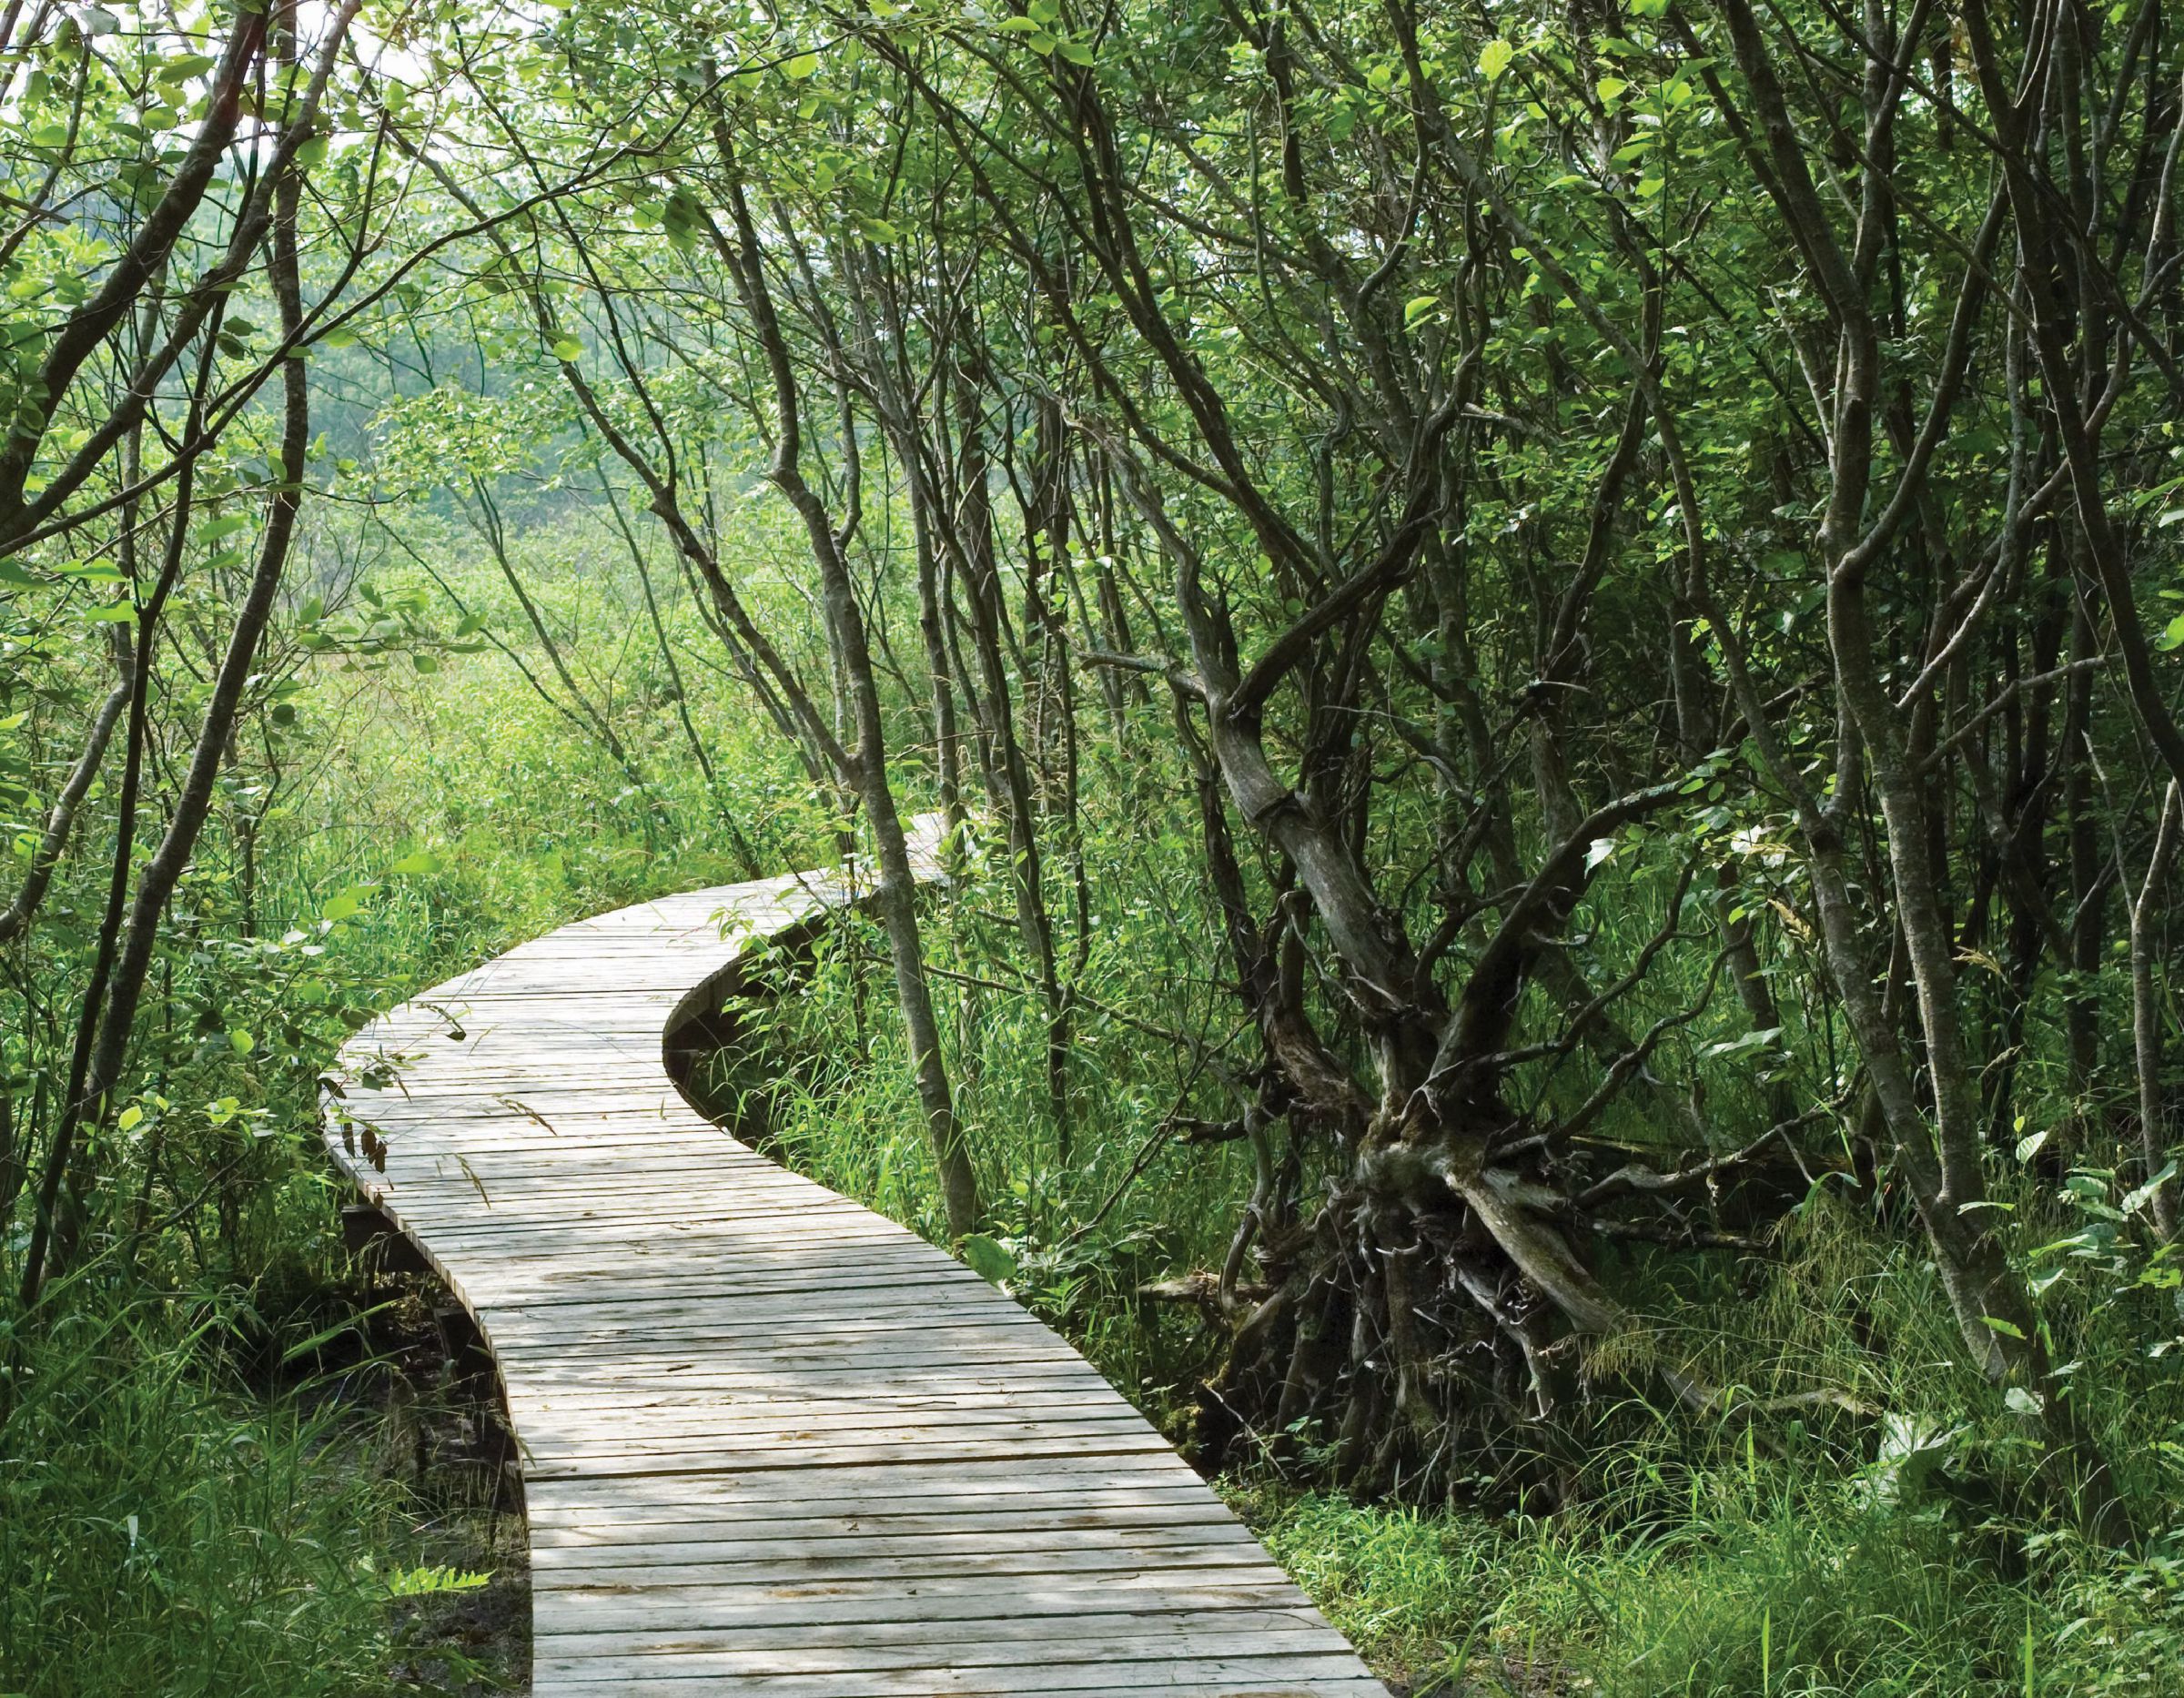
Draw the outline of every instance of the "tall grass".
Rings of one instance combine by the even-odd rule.
[[[1631,1517],[1612,1499],[1562,1517],[1432,1515],[1249,1481],[1230,1495],[1279,1560],[1379,1668],[1426,1693],[1595,1693],[1611,1698],[2000,1698],[2175,1692],[2184,1643],[2184,1597],[2167,1560],[2128,1561],[2066,1545],[2048,1547],[2032,1576],[2013,1575],[1981,1554],[1939,1511],[1879,1503],[1855,1484],[1768,1467],[1754,1477],[1729,1470],[1707,1475],[1684,1514],[1672,1521]]]
[[[354,1420],[330,1401],[316,1415],[290,1390],[267,1393],[219,1368],[217,1344],[237,1319],[217,1303],[198,1309],[145,1296],[101,1303],[81,1291],[65,1296],[51,1327],[14,1339],[0,1436],[0,1690],[31,1698],[87,1698],[87,1694],[160,1694],[167,1698],[344,1698],[375,1688],[391,1635],[387,1588],[370,1556],[399,1546],[403,1531],[395,1495],[349,1452],[359,1439]]]

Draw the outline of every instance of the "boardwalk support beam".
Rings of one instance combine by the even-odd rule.
[[[383,1274],[421,1274],[430,1272],[430,1263],[411,1240],[379,1208],[369,1203],[343,1204],[339,1213],[344,1249],[376,1272]]]

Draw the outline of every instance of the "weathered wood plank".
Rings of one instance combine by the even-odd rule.
[[[1370,1678],[1353,1676],[1355,1659],[1346,1654],[1330,1658],[1239,1659],[1178,1663],[1144,1661],[1127,1665],[1043,1663],[1029,1668],[990,1667],[959,1670],[862,1671],[854,1674],[745,1676],[732,1688],[737,1698],[1042,1698],[1047,1693],[1099,1694],[1103,1698],[1135,1698],[1143,1693],[1168,1693],[1179,1698],[1386,1698],[1387,1688]],[[717,1680],[672,1676],[644,1680],[642,1670],[601,1677],[583,1664],[573,1664],[584,1673],[554,1673],[534,1688],[536,1698],[607,1698],[608,1693],[652,1698],[718,1698],[723,1688]]]
[[[895,1628],[862,1623],[834,1630],[736,1628],[701,1632],[584,1627],[570,1632],[534,1630],[534,1657],[547,1664],[671,1657],[682,1671],[729,1678],[760,1673],[1034,1664],[1042,1648],[1082,1658],[1124,1663],[1171,1656],[1180,1642],[1205,1655],[1325,1654],[1343,1647],[1330,1629],[1282,1622],[1282,1616],[1239,1612],[1174,1612],[1141,1617],[1112,1614],[1078,1614],[1066,1625],[1044,1617],[1014,1624],[997,1615],[971,1625],[956,1622],[905,1623]]]
[[[1387,1698],[1387,1689],[1352,1673],[1358,1666],[1353,1653],[1272,1645],[1267,1652],[1231,1651],[1177,1663],[1148,1654],[1127,1654],[1112,1643],[1068,1648],[1069,1663],[1058,1662],[1055,1647],[1046,1656],[1016,1662],[915,1663],[847,1669],[801,1664],[778,1673],[763,1668],[760,1659],[738,1659],[712,1676],[693,1681],[678,1668],[671,1675],[652,1658],[556,1660],[543,1664],[534,1698],[557,1698],[567,1691],[611,1692],[647,1698],[683,1694],[824,1693],[830,1698],[897,1698],[898,1694],[1006,1693],[1008,1698],[1041,1698],[1049,1692],[1096,1693],[1109,1698],[1136,1698],[1147,1692],[1212,1693],[1227,1698],[1320,1698],[1328,1692]],[[1330,1687],[1322,1683],[1331,1679],[1350,1683]]]
[[[547,1567],[558,1552],[575,1562],[652,1562],[690,1547],[763,1552],[774,1545],[846,1540],[865,1550],[885,1551],[902,1541],[921,1549],[947,1550],[953,1541],[984,1550],[1006,1551],[1019,1541],[1033,1549],[1056,1544],[1097,1549],[1110,1541],[1134,1541],[1159,1549],[1170,1539],[1218,1544],[1239,1536],[1257,1551],[1257,1545],[1222,1506],[1199,1496],[1166,1502],[1151,1501],[1101,1506],[1059,1493],[1055,1502],[1043,1508],[984,1504],[952,1514],[908,1504],[859,1513],[820,1514],[815,1506],[791,1506],[782,1515],[708,1520],[696,1511],[679,1511],[671,1523],[650,1522],[632,1510],[596,1522],[549,1513],[533,1516],[531,1536],[533,1562]]]

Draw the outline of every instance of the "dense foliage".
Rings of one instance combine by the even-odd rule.
[[[1542,1691],[2161,1691],[2179,1651],[2176,908],[2184,635],[2184,250],[2177,232],[2184,46],[2160,0],[1529,5],[652,4],[207,5],[0,10],[0,814],[10,834],[0,923],[0,1688],[293,1692],[343,1689],[405,1538],[339,1403],[305,1414],[278,1362],[314,1352],[350,1296],[315,1156],[313,1081],[339,1036],[402,993],[562,918],[646,893],[863,853],[878,894],[796,963],[706,1088],[773,1151],[929,1231],[1062,1326],[1269,1521],[1276,1548],[1390,1667]],[[955,883],[915,902],[902,822],[935,806],[954,824]],[[250,1587],[139,1557],[140,1541],[176,1549],[248,1548]],[[214,1591],[269,1645],[201,1632]]]

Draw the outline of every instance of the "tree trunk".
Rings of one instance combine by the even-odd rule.
[[[976,1229],[983,1213],[962,1127],[956,1115],[926,974],[915,907],[915,875],[888,775],[884,720],[862,611],[826,510],[800,472],[801,412],[791,354],[764,275],[763,252],[746,200],[724,118],[713,125],[736,237],[733,273],[770,372],[776,407],[775,443],[768,475],[797,512],[820,575],[822,603],[846,691],[857,740],[843,777],[858,792],[873,835],[881,874],[875,899],[890,945],[905,1033],[950,1229],[957,1237]]]

